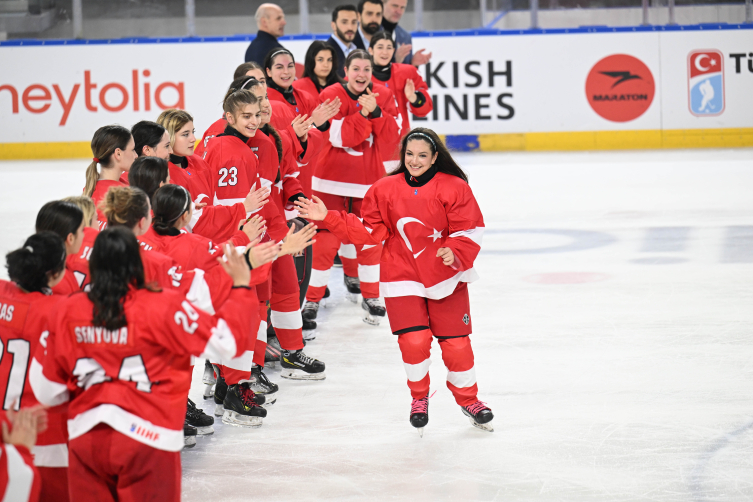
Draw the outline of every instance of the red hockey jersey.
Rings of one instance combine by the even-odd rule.
[[[54,317],[47,342],[47,354],[43,367],[34,361],[30,373],[30,380],[36,396],[43,404],[54,405],[69,402],[68,430],[71,439],[81,436],[98,424],[103,423],[131,439],[160,450],[179,451],[183,448],[183,427],[189,381],[173,365],[191,355],[217,360],[235,357],[241,345],[251,336],[253,309],[249,308],[254,293],[248,288],[232,289],[230,297],[216,317],[195,307],[178,292],[166,291],[131,290],[125,298],[124,309],[128,325],[113,331],[92,324],[92,303],[85,294],[75,294],[61,301]]]
[[[345,84],[334,84],[320,93],[320,101],[331,100],[339,96],[341,103],[340,112],[332,119],[329,131],[329,142],[325,144],[319,163],[312,179],[312,188],[317,191],[349,197],[363,198],[370,186],[386,174],[380,151],[395,145],[399,132],[396,120],[397,112],[394,98],[390,90],[378,84],[373,84],[373,92],[380,95],[376,98],[380,110],[366,119],[360,112],[361,108],[356,96],[349,92]]]
[[[6,410],[32,407],[38,404],[27,377],[32,359],[40,343],[45,343],[49,314],[56,304],[65,299],[56,295],[51,296],[40,293],[25,293],[13,282],[0,280],[0,365],[0,396],[4,396],[0,416],[0,421],[7,422]],[[68,461],[66,442],[68,437],[66,427],[67,406],[63,405],[48,409],[48,429],[38,436],[37,443],[32,450],[35,456],[36,465],[51,467],[67,467]]]
[[[97,216],[99,228],[97,229],[100,231],[104,230],[107,226],[107,219],[104,214],[100,209],[100,205],[109,189],[114,186],[129,186],[121,181],[105,180],[100,180],[95,184],[95,189],[91,197],[97,209]]]
[[[293,89],[300,91],[305,92],[314,97],[318,98],[320,91],[314,81],[307,77],[303,77],[298,79],[293,82]]]
[[[170,183],[182,186],[188,190],[195,204],[206,203],[205,207],[198,209],[194,208],[192,219],[187,226],[188,230],[208,238],[223,241],[229,239],[237,230],[239,222],[245,218],[246,212],[242,202],[229,206],[214,205],[215,193],[212,175],[209,167],[203,159],[196,155],[185,157],[172,155],[169,164]]]
[[[325,219],[328,228],[342,239],[348,239],[355,244],[377,244],[385,240],[380,271],[380,294],[384,297],[420,296],[432,299],[441,299],[451,294],[459,282],[471,282],[478,278],[473,265],[480,248],[484,225],[482,214],[468,184],[454,176],[439,172],[423,186],[411,187],[403,174],[388,176],[378,181],[368,190],[361,209],[362,223],[355,215],[330,211]],[[436,253],[440,247],[449,247],[455,255],[453,266],[445,266]]]
[[[66,258],[66,273],[62,281],[53,288],[53,293],[66,295],[86,288],[90,282],[89,269],[89,257],[93,249],[94,243],[99,231],[91,227],[84,227],[84,238],[79,252]]]
[[[400,130],[399,136],[394,146],[385,148],[382,152],[385,167],[388,172],[397,168],[399,157],[399,142],[411,129],[410,123],[409,108],[412,114],[419,117],[426,117],[434,107],[427,85],[418,72],[417,68],[410,64],[404,64],[392,63],[390,67],[390,78],[382,82],[375,74],[372,78],[391,90],[395,99],[398,112],[397,123]],[[406,80],[413,80],[416,93],[420,92],[423,99],[419,98],[417,105],[411,104],[407,99],[404,92]]]
[[[32,461],[32,454],[25,446],[16,446],[0,442],[0,500],[19,502],[38,502],[41,488],[41,478]]]

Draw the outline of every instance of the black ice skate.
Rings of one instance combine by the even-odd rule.
[[[322,362],[308,356],[301,350],[295,351],[283,351],[281,361],[282,370],[281,377],[296,380],[324,380],[326,377],[325,372],[325,364]]]
[[[309,341],[316,338],[316,333],[317,323],[315,322],[320,304],[317,302],[306,301],[306,302],[302,311],[303,335],[304,340]]]
[[[196,428],[192,426],[187,423],[184,423],[184,427],[183,431],[184,435],[184,448],[193,448],[196,444],[196,440],[197,432]]]
[[[214,372],[214,368],[209,360],[205,360],[205,367],[203,375],[202,380],[205,385],[203,396],[204,399],[210,399],[213,397],[214,389],[214,385],[216,384],[216,380]]]
[[[484,402],[478,401],[468,406],[460,407],[464,414],[470,418],[471,424],[475,427],[488,432],[493,432],[493,428],[491,422],[494,418],[491,409],[488,408]]]
[[[204,413],[201,409],[197,408],[195,404],[192,400],[188,399],[186,418],[185,422],[192,426],[196,429],[198,435],[209,435],[214,433],[213,425],[214,423],[214,418]]]
[[[260,405],[259,400],[263,403],[263,396],[255,394],[249,387],[248,382],[229,386],[224,401],[224,413],[222,419],[223,423],[236,426],[247,427],[260,427],[262,424],[262,420],[267,414],[267,410]]]
[[[366,312],[363,321],[372,325],[379,325],[380,321],[385,317],[386,309],[380,298],[363,298],[361,305]]]
[[[276,394],[279,389],[277,385],[268,380],[261,367],[255,365],[252,366],[251,379],[248,384],[252,391],[258,396],[262,396],[265,398],[264,405],[270,405],[276,403]]]
[[[360,284],[360,279],[357,277],[351,277],[344,274],[344,283],[347,289],[346,296],[347,299],[354,303],[357,303],[358,297],[361,293]]]
[[[428,411],[428,404],[429,396],[428,395],[421,399],[413,399],[411,406],[410,422],[412,426],[416,428],[420,436],[423,437],[423,428],[427,425],[429,420]]]
[[[266,367],[268,362],[270,367],[274,367],[276,363],[280,361],[282,350],[280,346],[279,342],[276,336],[268,336],[265,355],[265,365]]]
[[[215,389],[213,394],[215,405],[214,415],[218,417],[222,417],[224,413],[224,409],[223,405],[224,401],[227,391],[228,387],[218,367],[215,367],[217,377],[216,378],[216,382]]]
[[[340,268],[342,268],[342,262],[338,253],[334,258],[333,263],[333,267]]]

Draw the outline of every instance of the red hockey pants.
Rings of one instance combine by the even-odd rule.
[[[181,501],[181,461],[179,452],[170,452],[156,449],[131,439],[103,424],[99,424],[88,432],[69,441],[69,490],[70,500],[78,502],[108,502]]]
[[[339,250],[345,276],[359,277],[361,290],[363,298],[379,298],[379,273],[382,245],[354,245],[347,241],[340,242],[339,238],[327,231],[320,221],[320,229],[316,237],[316,241],[313,246],[314,255],[311,276],[306,296],[307,301],[319,302],[324,296],[334,258]],[[314,194],[321,199],[329,210],[344,210],[359,216],[363,199],[334,195],[315,191]]]

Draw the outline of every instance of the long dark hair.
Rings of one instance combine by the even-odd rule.
[[[331,46],[325,42],[317,40],[310,45],[305,56],[304,72],[303,76],[312,80],[319,91],[323,87],[320,86],[318,78],[314,71],[316,66],[316,56],[323,51],[329,51],[332,55],[332,66],[329,74],[327,75],[325,87],[342,81],[337,73],[338,63],[338,56]]]
[[[93,305],[93,325],[102,326],[111,331],[126,326],[127,322],[124,310],[125,297],[130,288],[145,289],[144,271],[139,249],[139,244],[133,232],[123,227],[108,227],[97,236],[90,258],[89,265],[91,276],[91,289],[87,294]]]
[[[64,243],[56,233],[48,231],[44,231],[30,236],[24,243],[22,247],[6,254],[6,266],[9,278],[27,292],[43,292],[47,289],[50,278],[63,270],[65,266],[66,254]]]
[[[136,152],[139,157],[145,155],[143,149],[146,145],[153,149],[157,147],[163,136],[166,130],[163,126],[154,122],[145,120],[137,123],[132,127],[131,132],[134,139]]]
[[[94,158],[86,170],[86,185],[84,191],[84,195],[91,197],[95,189],[99,176],[97,169],[97,164],[107,167],[110,163],[112,159],[112,155],[116,149],[126,150],[128,144],[131,138],[131,133],[127,128],[117,125],[108,125],[99,128],[95,133],[91,142],[91,148]]]
[[[404,160],[408,141],[415,140],[420,140],[425,142],[431,150],[432,156],[437,153],[437,158],[434,164],[439,171],[459,178],[468,183],[468,176],[455,161],[447,148],[434,131],[427,128],[418,127],[413,129],[401,140],[400,147],[400,157],[398,167],[388,175],[396,175],[407,171]]]
[[[176,222],[191,206],[191,195],[185,188],[179,185],[167,184],[157,190],[154,194],[153,199],[153,210],[154,216],[152,225],[156,233],[160,235],[168,235]]]
[[[167,161],[158,157],[146,156],[142,156],[135,160],[128,174],[128,178],[130,186],[139,188],[145,192],[150,200],[155,192],[160,186],[160,183],[165,183],[169,174],[169,167]]]
[[[84,217],[83,211],[76,205],[70,202],[58,201],[51,201],[42,206],[37,215],[35,226],[36,232],[49,231],[56,233],[64,242],[68,237],[69,234],[75,234],[83,221]]]
[[[124,226],[129,229],[134,229],[138,223],[143,218],[148,217],[149,213],[149,201],[148,197],[144,191],[137,187],[127,186],[111,187],[106,194],[102,211],[106,217],[109,226]]]

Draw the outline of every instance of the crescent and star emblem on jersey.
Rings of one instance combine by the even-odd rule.
[[[470,321],[470,318],[468,314],[464,314],[462,320],[466,326],[467,325],[468,325]]]
[[[405,233],[404,228],[406,224],[414,222],[422,225],[428,229],[429,227],[419,220],[412,217],[403,217],[398,220],[397,225],[398,231],[410,252],[414,252],[412,245]],[[434,242],[442,237],[442,231],[432,228],[433,232],[432,234],[427,236],[427,238],[432,238]],[[414,259],[415,259],[426,249],[425,247],[413,255]]]

